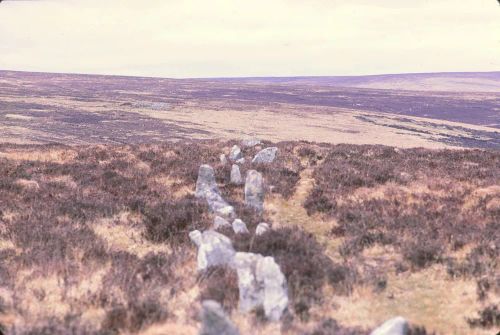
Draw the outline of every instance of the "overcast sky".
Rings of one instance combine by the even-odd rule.
[[[35,71],[114,74],[177,77],[332,75],[452,71],[500,71],[500,6],[496,0],[200,0],[35,0],[31,1],[5,0],[0,5],[0,69]]]

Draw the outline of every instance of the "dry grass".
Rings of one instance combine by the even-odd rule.
[[[7,150],[0,153],[0,158],[3,158],[15,161],[25,161],[44,162],[63,163],[67,163],[73,161],[76,156],[76,151],[69,149],[50,149],[40,150],[38,149],[34,150],[30,149],[20,150],[17,149],[13,151],[11,150]]]
[[[492,331],[470,330],[465,319],[476,312],[480,307],[476,297],[475,284],[473,280],[450,280],[442,267],[436,266],[415,273],[391,274],[387,275],[387,289],[382,292],[374,292],[373,287],[358,286],[350,297],[338,297],[332,302],[338,306],[333,313],[337,319],[347,325],[354,326],[373,327],[396,315],[403,315],[414,324],[425,325],[439,334],[455,334],[460,335],[473,334],[488,334]]]
[[[96,221],[92,226],[94,233],[99,237],[105,241],[108,249],[114,252],[126,252],[141,258],[151,253],[171,253],[171,249],[169,245],[165,244],[154,244],[147,240],[144,235],[144,228],[141,222],[141,217],[136,214],[128,212],[121,212],[111,218],[104,218]]]

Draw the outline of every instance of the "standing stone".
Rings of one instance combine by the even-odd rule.
[[[407,335],[409,332],[409,326],[407,320],[400,316],[390,319],[385,322],[380,326],[371,332],[370,335]]]
[[[199,271],[203,271],[212,266],[229,264],[233,259],[235,252],[230,239],[227,237],[217,232],[210,230],[201,233],[196,230],[189,233],[191,240],[198,246],[197,263],[197,267]]]
[[[239,331],[236,327],[226,315],[223,310],[221,306],[218,302],[211,300],[206,300],[202,302],[202,327],[199,335],[239,335]]]
[[[230,176],[230,181],[232,184],[239,185],[243,184],[243,180],[241,174],[239,166],[233,163]]]
[[[239,302],[239,310],[245,313],[259,307],[263,307],[265,316],[272,321],[278,321],[281,317],[288,304],[288,296],[286,280],[278,265],[272,257],[265,257],[259,254],[241,252],[237,252],[231,264],[233,268],[237,271],[240,301]]]
[[[252,163],[261,163],[266,164],[271,163],[275,160],[278,149],[277,147],[270,147],[262,150],[255,155],[252,161]]]
[[[220,157],[220,162],[224,165],[228,163],[226,162],[228,162],[225,154],[221,154]]]
[[[214,170],[211,166],[207,165],[201,165],[199,169],[198,177],[197,181],[196,186],[195,196],[199,198],[204,198],[207,202],[210,210],[220,216],[231,218],[235,216],[234,208],[225,201],[220,194],[215,178]]]
[[[239,298],[239,308],[241,312],[246,313],[262,305],[263,299],[263,291],[256,279],[255,270],[256,264],[261,255],[252,253],[237,252],[235,255],[231,264],[236,271],[238,276]]]
[[[256,232],[255,232],[257,236],[263,235],[265,233],[270,230],[270,227],[268,223],[262,222],[263,223],[259,223],[256,228]]]
[[[281,271],[279,266],[275,261],[273,257],[263,257],[256,263],[256,277],[257,281],[263,283],[264,289],[263,305],[265,314],[268,319],[272,321],[278,321],[286,308],[288,304],[287,283],[284,275]]]
[[[231,227],[231,224],[225,219],[219,216],[217,216],[214,218],[214,222],[213,227],[215,230],[225,227]]]
[[[232,224],[233,231],[237,234],[240,234],[249,233],[249,231],[246,225],[243,221],[239,219],[235,219]]]
[[[197,183],[196,184],[196,191],[195,193],[196,197],[205,198],[206,194],[212,192],[219,193],[219,191],[216,183],[214,169],[209,165],[204,164],[200,166],[198,173]]]
[[[242,158],[243,157],[242,154],[240,147],[236,145],[234,145],[231,150],[229,155],[229,159],[234,162]]]
[[[244,147],[253,147],[261,144],[261,141],[257,139],[246,139],[241,141],[241,145]]]
[[[245,194],[245,204],[250,207],[254,208],[260,212],[263,211],[264,193],[263,181],[262,174],[254,170],[250,170],[247,174],[246,179],[244,192]]]

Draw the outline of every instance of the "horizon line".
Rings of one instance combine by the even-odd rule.
[[[366,77],[387,76],[410,75],[429,75],[452,74],[493,74],[500,73],[500,69],[492,71],[449,71],[427,72],[403,72],[366,74],[346,75],[300,75],[296,76],[292,75],[280,75],[258,76],[232,76],[198,77],[169,77],[155,76],[133,75],[102,73],[65,72],[39,71],[18,70],[0,69],[0,72],[15,72],[24,73],[43,74],[66,75],[95,76],[113,77],[134,78],[142,78],[180,80],[211,80],[234,79],[268,79],[272,78],[276,79],[297,78],[295,79],[318,78],[345,78]]]

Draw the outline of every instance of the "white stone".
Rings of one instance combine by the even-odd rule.
[[[288,305],[288,294],[286,280],[278,265],[272,257],[265,257],[260,254],[237,252],[231,264],[238,274],[239,298],[239,310],[245,313],[259,307],[263,307],[265,316],[272,321],[278,321],[281,317]]]
[[[249,231],[246,225],[243,221],[239,219],[235,219],[232,224],[233,231],[237,234],[249,233]]]
[[[262,174],[254,170],[251,170],[247,172],[244,191],[245,195],[245,203],[246,205],[255,209],[259,211],[263,211],[264,196],[264,192],[263,179]]]
[[[227,220],[222,217],[218,216],[217,215],[214,219],[214,221],[213,228],[217,230],[218,229],[225,227],[231,227],[231,224]]]
[[[252,163],[258,163],[267,164],[271,163],[275,160],[278,149],[277,147],[270,147],[262,150],[255,155],[252,161]]]
[[[214,169],[209,165],[205,164],[200,166],[198,173],[198,176],[196,186],[195,196],[202,198],[206,197],[207,193],[215,192],[219,194],[218,188],[216,183]]]
[[[268,223],[262,222],[257,225],[255,234],[258,236],[259,236],[265,233],[270,230],[270,227]]]
[[[234,145],[231,149],[229,156],[229,159],[234,162],[242,158],[243,157],[242,154],[240,147],[236,145]]]
[[[281,271],[279,266],[272,257],[263,257],[256,263],[256,278],[258,282],[262,282],[264,285],[264,292],[263,305],[265,314],[268,319],[272,321],[278,321],[281,317],[282,314],[288,305],[287,285],[285,277]]]
[[[194,231],[189,234],[194,243],[198,246],[197,263],[197,267],[199,271],[203,271],[212,266],[229,264],[231,263],[235,253],[231,242],[229,238],[217,232],[210,230],[201,233],[201,239],[196,231]]]
[[[206,199],[208,205],[211,211],[220,216],[229,218],[233,218],[235,215],[234,207],[228,204],[222,197],[219,190],[215,179],[215,175],[214,170],[211,166],[207,165],[201,165],[199,169],[198,177],[196,185],[195,197],[202,198]]]
[[[233,163],[230,175],[230,181],[232,184],[239,185],[243,184],[243,181],[240,170],[238,165],[234,164]]]
[[[385,322],[380,326],[371,332],[370,335],[407,335],[409,331],[409,326],[407,320],[400,316],[390,319]]]
[[[198,230],[194,230],[189,233],[189,237],[192,242],[198,247],[201,245],[202,241],[202,233]]]
[[[241,141],[241,145],[244,147],[253,147],[261,144],[261,141],[258,139],[246,139]]]

